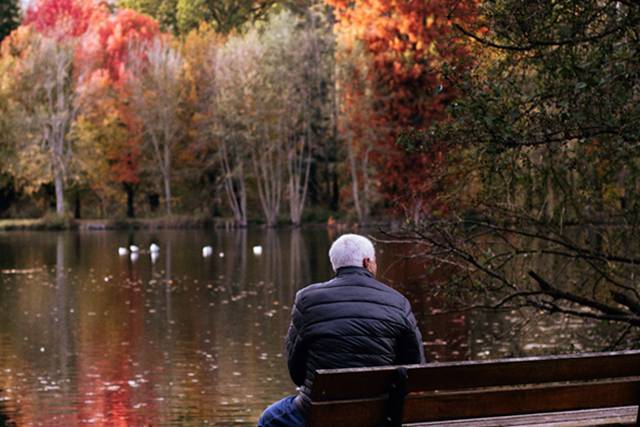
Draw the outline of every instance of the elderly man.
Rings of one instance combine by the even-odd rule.
[[[345,234],[336,240],[330,248],[329,255],[336,277],[329,281],[308,286],[297,293],[286,343],[289,373],[294,383],[298,386],[298,394],[283,399],[267,408],[258,423],[258,427],[293,426],[304,426],[306,413],[309,405],[309,394],[316,370],[321,369],[344,368],[421,363],[425,362],[422,338],[408,300],[398,292],[374,279],[377,268],[373,244],[365,237],[353,234]]]

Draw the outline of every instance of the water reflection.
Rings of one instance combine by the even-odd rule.
[[[326,254],[333,236],[326,229],[288,230],[193,231],[62,233],[0,233],[0,415],[20,426],[109,426],[142,425],[164,426],[253,425],[265,405],[293,391],[283,358],[283,341],[295,292],[304,285],[333,276]],[[525,323],[523,313],[445,313],[452,292],[431,285],[448,279],[445,271],[426,273],[418,260],[402,258],[412,249],[398,246],[379,247],[379,264],[383,279],[409,295],[425,338],[428,357],[435,361],[595,349],[589,335],[602,332],[570,319],[547,318]],[[118,255],[117,248],[134,244],[142,248],[136,260]],[[155,259],[147,249],[152,241],[161,247]],[[201,248],[211,244],[214,256],[202,258]],[[262,246],[262,254],[254,255],[253,246]]]

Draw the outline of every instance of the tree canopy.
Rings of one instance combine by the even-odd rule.
[[[241,30],[246,24],[265,19],[275,6],[285,4],[282,0],[120,0],[118,4],[120,7],[134,9],[154,17],[158,20],[164,30],[173,32],[177,34],[186,34],[190,31],[199,27],[202,22],[210,24],[215,31],[222,34],[227,34],[234,30]]]

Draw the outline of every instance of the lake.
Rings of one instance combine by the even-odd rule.
[[[333,277],[327,251],[337,232],[320,227],[307,229],[194,230],[63,232],[0,232],[0,426],[4,417],[19,426],[152,426],[255,425],[263,408],[273,401],[293,392],[283,357],[283,341],[295,292],[310,283]],[[404,259],[412,248],[377,244],[379,277],[409,296],[424,336],[427,356],[430,361],[461,360],[597,350],[602,332],[591,323],[564,316],[540,316],[525,309],[517,312],[449,311],[450,294],[429,285],[436,278],[425,273],[420,261]],[[136,259],[118,254],[118,247],[138,244],[142,251]],[[152,258],[147,249],[152,242],[161,246],[158,256]],[[202,246],[212,245],[213,256],[203,258]],[[446,279],[446,272],[439,272],[438,280]],[[261,253],[254,253],[253,246],[261,246]]]

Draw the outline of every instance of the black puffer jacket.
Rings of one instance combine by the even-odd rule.
[[[300,396],[298,400],[304,408],[308,403],[308,395],[317,369],[324,369],[424,363],[425,361],[422,338],[408,300],[398,292],[374,279],[366,269],[359,267],[344,267],[338,269],[336,277],[328,282],[311,285],[299,291],[296,296],[291,322],[286,340],[289,373],[294,383],[300,387]]]

